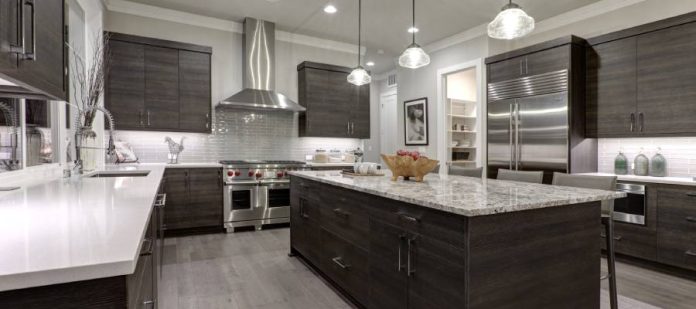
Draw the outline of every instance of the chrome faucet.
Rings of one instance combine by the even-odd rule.
[[[81,157],[81,150],[82,146],[81,143],[84,132],[80,122],[86,113],[90,112],[101,111],[107,118],[109,125],[109,138],[108,145],[106,149],[106,157],[112,157],[115,153],[115,146],[113,138],[113,131],[115,128],[114,120],[112,115],[106,108],[99,106],[93,106],[80,111],[75,121],[75,136],[74,140],[75,146],[75,164],[74,171],[79,175],[83,175],[83,163]]]

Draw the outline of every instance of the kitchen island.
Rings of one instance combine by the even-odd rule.
[[[404,181],[391,182],[388,177],[344,177],[334,172],[305,171],[291,173],[291,254],[299,257],[357,305],[370,308],[600,308],[600,229],[601,201],[625,197],[623,193],[607,191],[451,176],[428,175],[423,183]]]

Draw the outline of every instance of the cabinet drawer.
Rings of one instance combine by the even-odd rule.
[[[305,199],[296,194],[291,194],[291,210],[290,214],[291,232],[291,246],[311,262],[315,265],[319,265],[322,247],[321,242],[319,222],[319,210],[316,206],[316,204]]]
[[[322,242],[324,249],[324,254],[322,258],[321,266],[324,272],[341,287],[362,304],[367,304],[369,291],[368,258],[368,253],[345,240],[325,230],[322,233]]]
[[[378,220],[398,226],[408,231],[441,240],[452,245],[463,248],[466,246],[467,222],[466,217],[455,215],[421,206],[413,205],[384,198],[374,196],[370,196],[366,201],[365,206],[369,211],[371,217]]]
[[[147,254],[139,256],[136,266],[135,272],[127,277],[128,308],[134,309],[143,307],[143,302],[145,301],[152,300],[153,293],[152,278],[153,280],[152,267],[152,255]]]
[[[678,188],[660,188],[657,190],[658,228],[657,240],[658,250],[658,260],[664,263],[680,267],[696,270],[696,191],[688,188]]]
[[[313,181],[303,178],[295,176],[291,176],[291,183],[290,188],[291,194],[295,194],[309,200],[319,201],[318,189],[324,185],[318,182]]]
[[[360,204],[360,195],[353,192],[331,186],[327,186],[322,189],[320,209],[322,220],[322,226],[329,231],[343,238],[353,244],[364,249],[369,248],[368,232],[369,234],[369,216],[366,209]]]
[[[524,57],[519,57],[488,64],[488,82],[492,83],[509,80],[521,77],[523,75],[524,71],[525,60]]]
[[[657,239],[655,231],[645,230],[647,228],[638,226],[634,227],[626,224],[616,222],[614,224],[614,238],[615,252],[629,256],[641,258],[652,261],[657,261]],[[604,228],[601,228],[600,236],[602,249],[606,249],[606,244]]]

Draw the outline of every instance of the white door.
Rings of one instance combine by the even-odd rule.
[[[380,97],[380,152],[384,154],[395,154],[398,146],[397,138],[398,140],[397,116],[397,96],[395,92],[394,93],[384,94]]]

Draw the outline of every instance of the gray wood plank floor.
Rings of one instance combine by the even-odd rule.
[[[321,279],[295,258],[288,257],[289,245],[289,229],[283,228],[256,232],[194,236],[166,239],[163,272],[161,282],[160,309],[224,309],[298,308],[307,309],[352,308]],[[620,308],[631,309],[678,308],[693,308],[696,303],[696,281],[687,280],[628,264],[618,263],[617,268],[620,299]],[[609,308],[606,279],[602,284],[602,308]]]

